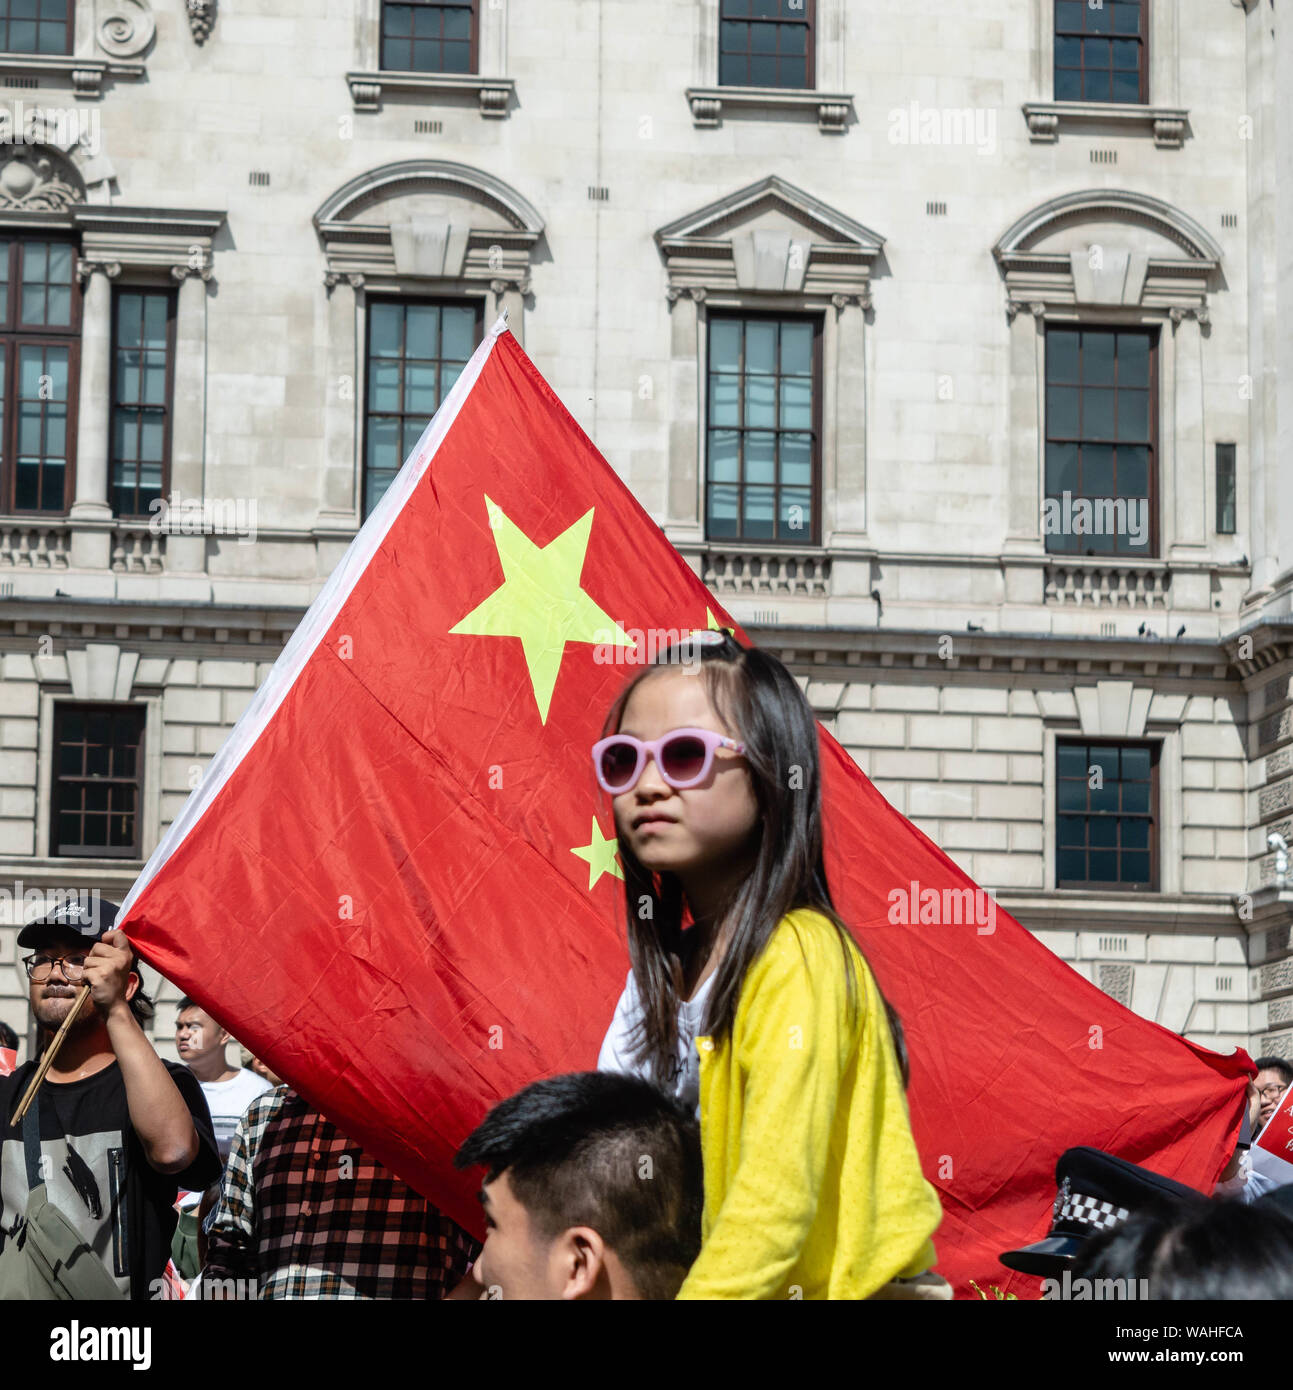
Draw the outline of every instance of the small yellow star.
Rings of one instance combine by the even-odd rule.
[[[735,638],[735,629],[721,625],[711,609],[707,608],[707,630],[715,630],[724,631]]]
[[[545,724],[567,641],[618,647],[636,645],[581,587],[580,582],[594,513],[591,509],[543,548],[535,545],[487,495],[485,501],[505,582],[451,629],[452,634],[513,637],[520,639],[541,720]]]
[[[584,846],[572,848],[571,852],[589,864],[589,891],[595,886],[603,873],[610,873],[623,880],[624,875],[616,859],[618,844],[615,837],[607,839],[603,836],[595,815],[592,820],[590,844]]]

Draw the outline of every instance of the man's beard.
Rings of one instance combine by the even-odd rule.
[[[70,1008],[75,1004],[78,991],[70,988],[67,993],[54,996],[41,995],[33,1004],[33,1010],[38,1024],[47,1030],[56,1031],[64,1021]],[[69,1031],[74,1031],[86,1021],[89,1012],[83,1007],[76,1021]]]

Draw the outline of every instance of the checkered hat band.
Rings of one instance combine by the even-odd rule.
[[[1070,1194],[1066,1199],[1060,1213],[1060,1220],[1071,1220],[1081,1224],[1090,1225],[1101,1230],[1108,1229],[1129,1218],[1129,1210],[1084,1194]]]

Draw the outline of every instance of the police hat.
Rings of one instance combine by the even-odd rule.
[[[1046,1238],[1016,1250],[1005,1251],[998,1258],[1010,1269],[1051,1278],[1068,1268],[1088,1240],[1126,1220],[1134,1212],[1156,1204],[1207,1200],[1201,1192],[1090,1146],[1065,1150],[1056,1164],[1057,1195],[1053,1206],[1051,1228]]]
[[[77,898],[69,899],[50,912],[24,925],[17,937],[18,947],[33,948],[42,945],[51,937],[62,933],[82,936],[88,946],[99,940],[105,932],[111,929],[120,910],[119,904],[101,899],[97,893],[90,895],[88,907]]]

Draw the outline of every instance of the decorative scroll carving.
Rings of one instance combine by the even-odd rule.
[[[100,0],[96,13],[96,39],[98,46],[113,57],[124,58],[136,57],[146,49],[155,35],[155,19],[147,0]]]

